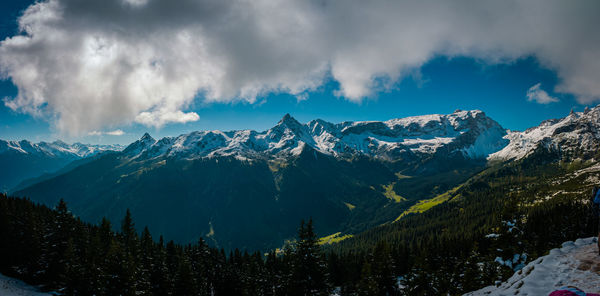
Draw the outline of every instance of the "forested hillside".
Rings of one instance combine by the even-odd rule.
[[[276,256],[273,251],[265,256],[258,252],[250,254],[236,250],[227,254],[222,250],[208,247],[201,238],[196,244],[181,245],[153,238],[147,228],[139,235],[135,230],[131,215],[128,211],[121,224],[121,231],[113,232],[109,221],[104,219],[100,225],[87,224],[69,214],[65,203],[61,201],[54,210],[28,201],[0,195],[0,272],[66,295],[298,295],[327,295],[331,290],[324,258],[317,244],[311,221],[300,225],[297,242],[285,251],[285,256]]]
[[[536,258],[565,241],[593,235],[594,225],[590,200],[591,186],[597,183],[598,165],[593,162],[554,162],[538,165],[530,158],[508,164],[489,168],[448,193],[448,200],[420,214],[409,214],[394,222],[367,231],[327,247],[328,251],[352,257],[356,254],[365,254],[374,248],[379,241],[389,242],[396,265],[396,274],[404,276],[404,284],[411,295],[436,291],[458,294],[478,288],[484,283],[491,284],[510,275],[532,259]],[[543,158],[550,159],[548,155],[539,155]]]
[[[67,294],[89,295],[142,294],[167,295],[402,295],[457,295],[502,281],[562,242],[592,235],[596,221],[591,215],[591,188],[599,184],[600,165],[595,126],[600,125],[600,107],[581,113],[572,113],[563,119],[547,121],[524,132],[509,134],[510,144],[487,160],[469,158],[463,152],[423,154],[419,159],[390,161],[360,153],[341,157],[320,152],[290,138],[275,138],[293,146],[285,158],[259,158],[251,160],[233,156],[183,158],[167,156],[182,153],[176,143],[192,137],[197,144],[196,134],[157,141],[146,135],[121,152],[107,153],[20,191],[22,197],[30,194],[46,205],[36,205],[29,200],[2,196],[0,206],[1,272]],[[281,124],[267,133],[288,135],[294,130],[306,130],[282,119]],[[185,227],[185,244],[163,239],[162,235]],[[98,225],[88,224],[107,209],[118,212]],[[77,219],[68,211],[62,195],[75,205]],[[301,226],[294,240],[293,231],[300,222]],[[214,134],[201,133],[212,141]]]
[[[0,202],[1,258],[0,272],[70,294],[112,295],[118,291],[133,295],[136,291],[158,295],[281,295],[326,294],[334,292],[343,295],[430,295],[435,293],[458,295],[505,279],[528,262],[564,241],[591,235],[593,222],[590,217],[589,200],[590,179],[597,174],[598,166],[590,162],[555,162],[535,165],[526,159],[505,165],[491,167],[465,182],[457,189],[451,191],[447,200],[423,212],[405,215],[395,222],[367,231],[333,245],[318,246],[312,223],[302,224],[297,240],[280,252],[266,250],[250,254],[236,249],[230,252],[209,247],[201,238],[196,244],[184,245],[153,239],[147,228],[139,235],[135,231],[131,215],[127,213],[118,232],[113,232],[110,222],[104,219],[99,226],[87,224],[72,216],[62,201],[54,210],[24,200],[2,196]]]

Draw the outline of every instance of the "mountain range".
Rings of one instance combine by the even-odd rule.
[[[312,217],[320,236],[340,233],[355,234],[382,224],[393,223],[404,213],[427,201],[444,195],[491,165],[531,159],[538,161],[597,159],[600,121],[600,106],[582,112],[573,112],[565,118],[545,121],[538,126],[522,132],[508,131],[480,110],[458,111],[445,115],[428,115],[380,121],[331,123],[316,119],[303,125],[287,113],[272,129],[260,132],[250,130],[232,131],[200,131],[156,140],[148,134],[121,150],[117,147],[109,149],[15,190],[14,195],[28,197],[38,202],[54,206],[62,197],[75,214],[88,221],[95,222],[104,217],[117,222],[129,208],[138,227],[148,226],[154,233],[182,242],[191,242],[201,237],[216,246],[228,248],[265,249],[280,246],[295,233],[298,221]]]
[[[27,140],[17,141],[8,141],[0,139],[0,167],[11,168],[11,170],[0,170],[0,191],[5,192],[17,186],[21,181],[57,171],[73,161],[82,159],[96,155],[105,151],[116,151],[124,149],[121,145],[95,145],[76,143],[70,145],[61,141],[33,143]]]
[[[501,126],[480,111],[457,111],[448,115],[432,115],[411,117],[386,121],[346,122],[335,124],[320,120],[314,120],[302,125],[287,113],[276,126],[264,132],[245,130],[227,132],[215,131],[200,131],[173,137],[167,137],[157,141],[146,134],[138,141],[126,148],[124,152],[131,158],[146,159],[163,156],[190,159],[231,156],[241,159],[263,159],[284,158],[301,154],[307,148],[322,154],[345,158],[359,154],[393,162],[399,159],[415,158],[442,153],[457,155],[470,158],[481,158],[504,147],[509,142],[501,138],[507,133]]]

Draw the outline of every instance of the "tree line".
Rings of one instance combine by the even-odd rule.
[[[67,295],[296,295],[330,295],[333,291],[331,267],[317,242],[312,220],[301,223],[296,242],[287,246],[280,255],[273,251],[266,254],[243,252],[237,249],[230,252],[208,246],[201,237],[196,244],[181,245],[171,241],[165,242],[162,236],[155,241],[147,227],[138,235],[131,214],[128,210],[121,223],[120,231],[114,232],[110,221],[103,219],[99,225],[85,223],[70,213],[65,202],[61,200],[54,209],[23,199],[0,195],[0,272],[52,291]],[[381,287],[395,293],[393,272],[384,263],[390,258],[379,251],[372,259],[373,265],[365,267],[372,276],[357,284],[357,288],[368,291]],[[343,263],[330,256],[330,262]]]
[[[65,295],[362,295],[459,295],[508,278],[519,266],[544,254],[564,241],[592,235],[594,222],[590,218],[587,196],[576,193],[559,195],[543,203],[536,202],[540,197],[553,192],[582,192],[587,186],[577,178],[554,186],[550,180],[567,172],[558,165],[537,166],[530,168],[514,165],[491,170],[467,182],[452,199],[420,214],[408,215],[397,222],[375,228],[331,246],[318,246],[312,220],[300,224],[296,241],[288,245],[280,252],[250,253],[236,249],[229,252],[209,246],[203,239],[184,245],[151,236],[147,227],[138,234],[129,210],[121,222],[119,231],[105,218],[97,225],[86,223],[73,216],[62,201],[52,209],[27,200],[0,195],[0,272]],[[501,262],[520,254],[522,259],[509,265]]]

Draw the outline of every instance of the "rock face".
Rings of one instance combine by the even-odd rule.
[[[25,140],[19,141],[10,141],[0,140],[0,167],[5,168],[10,168],[10,170],[0,170],[0,191],[7,191],[15,186],[20,182],[26,179],[36,177],[46,173],[54,172],[63,167],[72,161],[95,155],[101,152],[108,151],[117,151],[124,148],[119,145],[92,145],[77,143],[70,145],[61,141],[33,143]]]
[[[594,158],[598,158],[600,143],[600,106],[588,109],[583,112],[572,112],[566,117],[559,119],[553,119],[542,122],[539,126],[528,129],[523,132],[509,132],[505,138],[511,142],[501,150],[490,155],[489,160],[519,160],[540,153],[550,153],[560,159],[568,161],[578,158],[585,160]]]

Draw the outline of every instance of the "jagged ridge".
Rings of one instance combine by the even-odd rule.
[[[81,158],[88,157],[103,151],[119,151],[123,149],[123,146],[117,144],[107,145],[95,145],[78,143],[68,144],[59,140],[52,142],[45,142],[33,143],[27,140],[15,141],[0,140],[0,154],[11,152],[32,155],[55,157],[66,157]]]
[[[598,152],[598,148],[600,145],[600,105],[590,109],[586,108],[584,112],[572,112],[567,116],[560,119],[552,119],[542,122],[539,126],[533,127],[522,132],[510,132],[504,137],[511,142],[500,151],[494,153],[489,156],[489,160],[516,160],[525,158],[531,155],[539,149],[549,150],[557,152],[560,156],[566,160],[571,160],[575,158],[588,159],[594,158]]]
[[[370,156],[391,160],[404,155],[429,155],[441,152],[459,154],[467,158],[484,158],[504,147],[509,141],[502,138],[507,133],[498,123],[486,116],[484,112],[478,110],[468,111],[458,111],[447,115],[426,115],[381,121],[346,122],[335,124],[318,119],[302,124],[287,113],[273,128],[263,132],[244,130],[224,132],[220,131],[198,131],[174,137],[167,137],[157,141],[147,134],[124,150],[127,155],[134,158],[152,158],[160,156],[191,158],[222,156],[234,156],[238,158],[277,157],[299,154],[308,147],[325,154],[341,157],[358,153]]]

